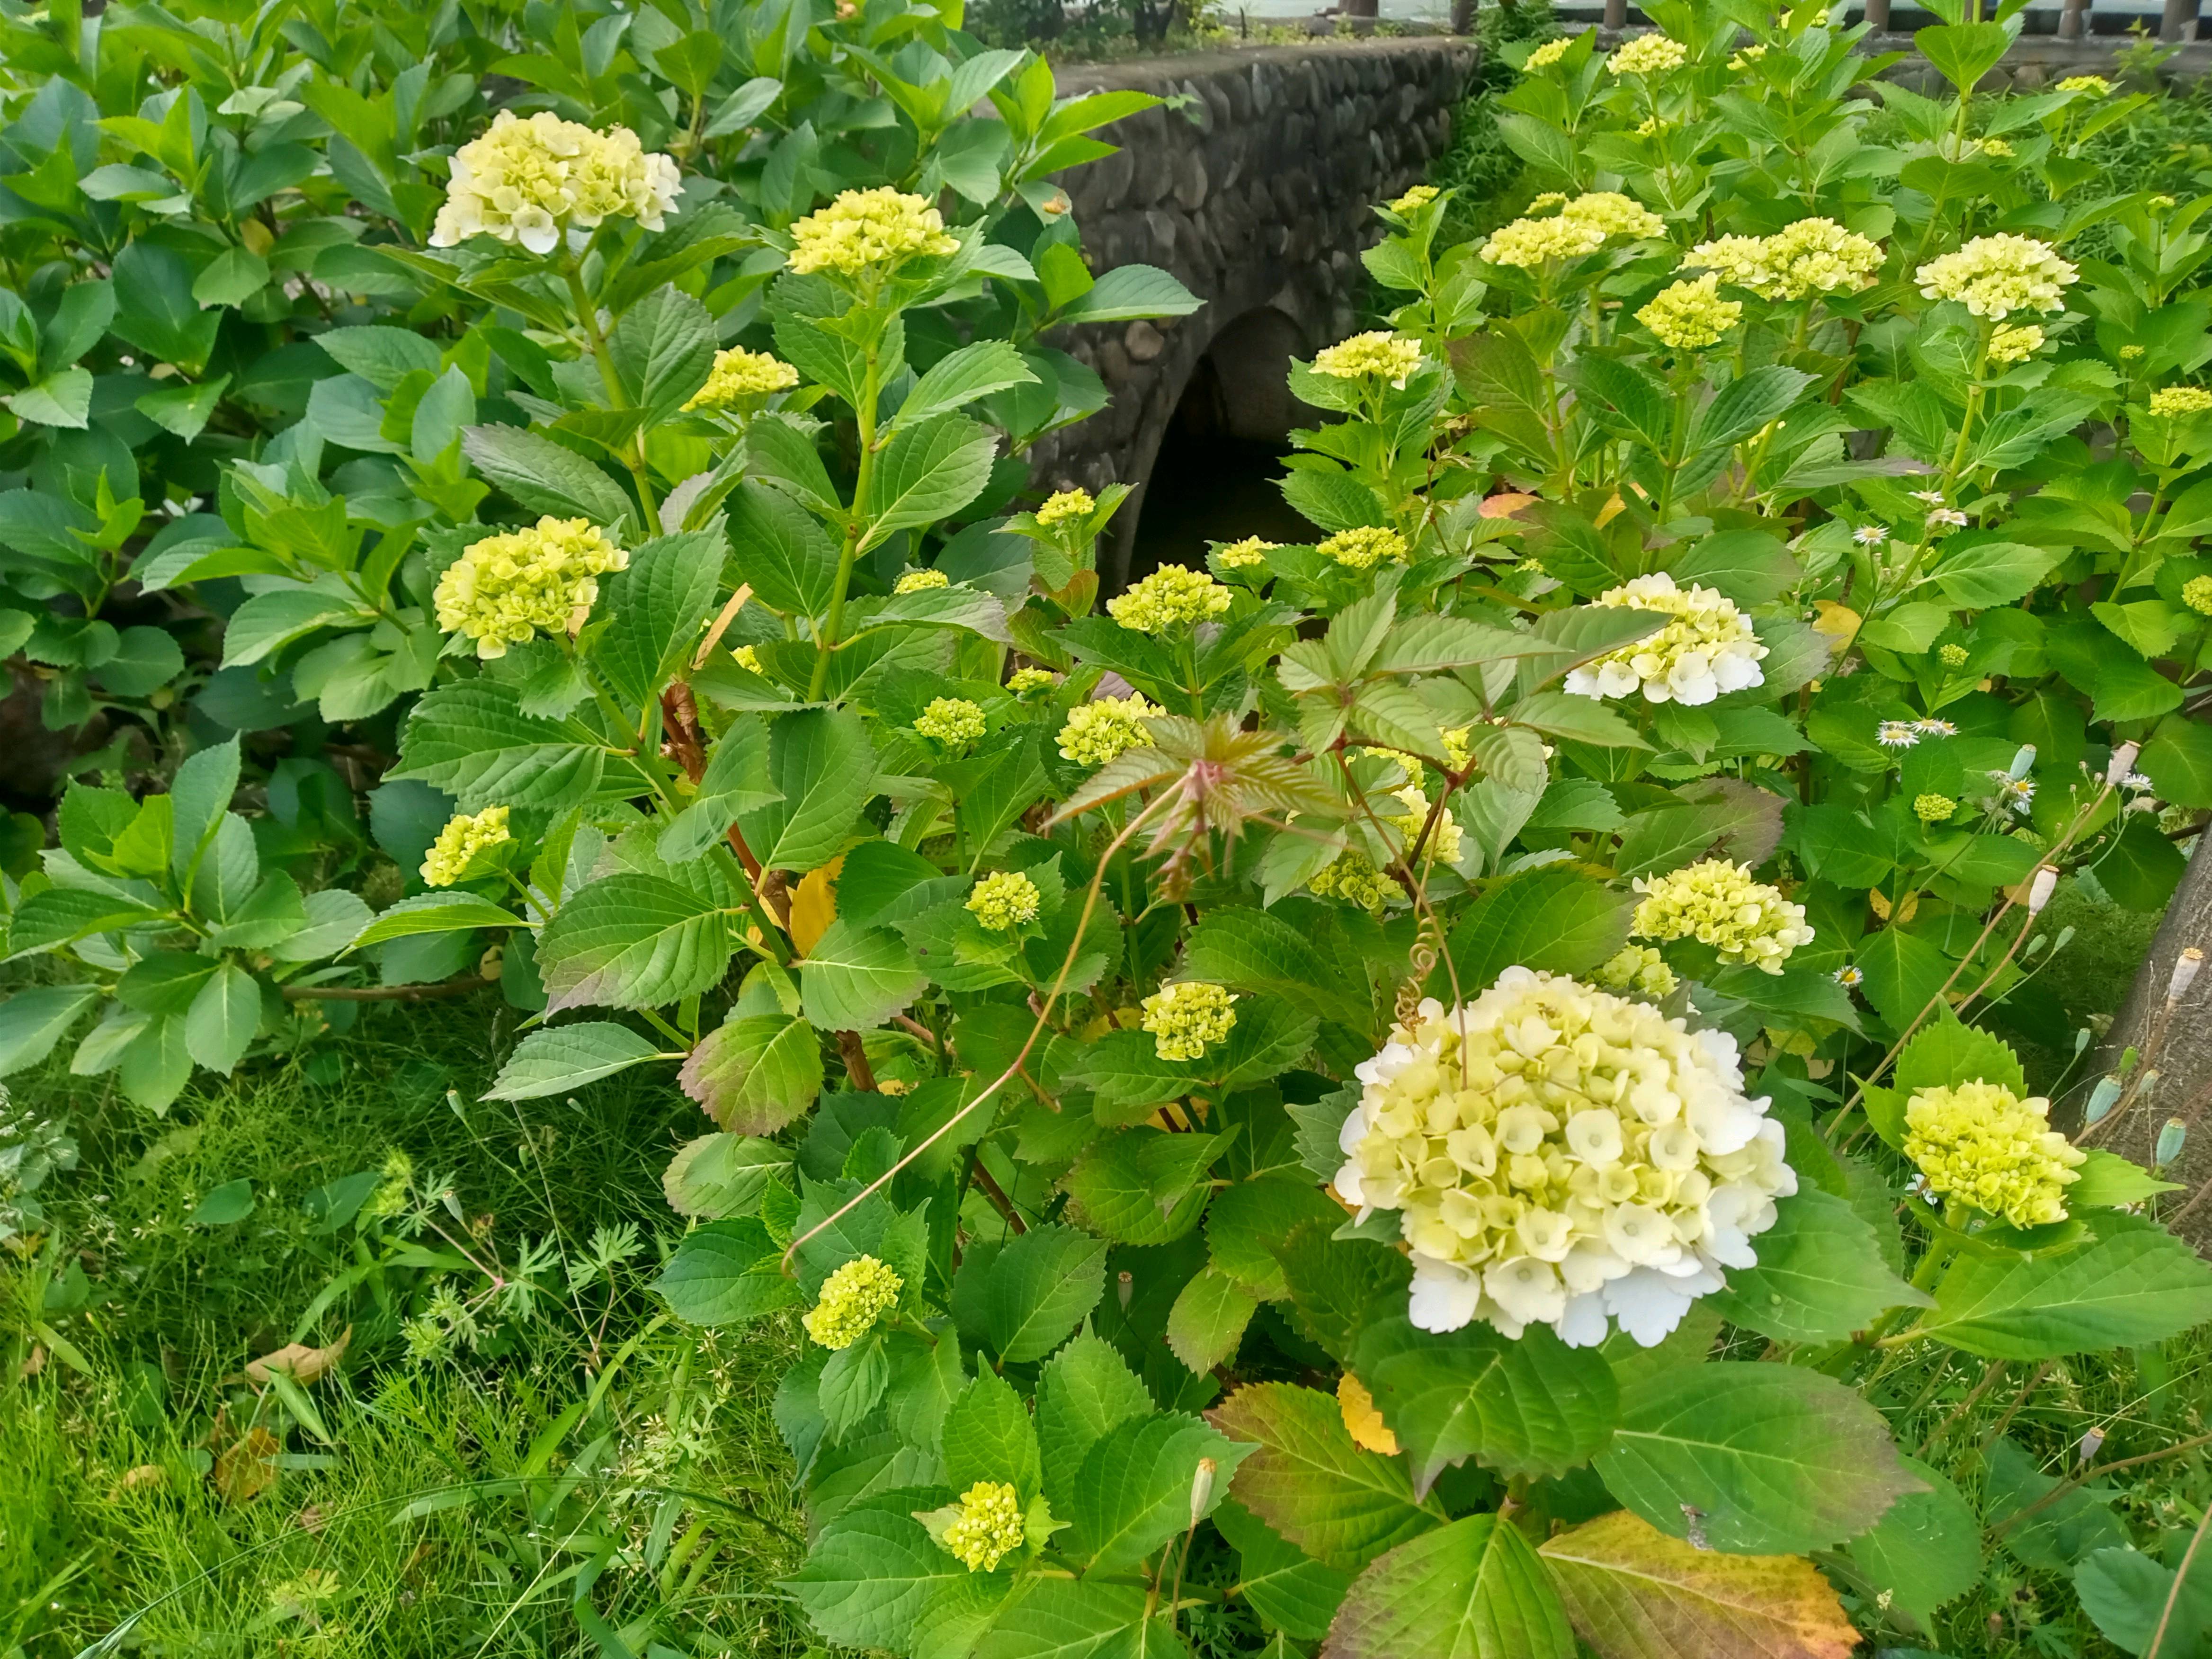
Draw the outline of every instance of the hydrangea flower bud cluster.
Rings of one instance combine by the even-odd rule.
[[[458,150],[451,159],[448,192],[437,215],[429,245],[449,248],[482,234],[543,256],[554,251],[566,234],[587,232],[610,217],[630,216],[647,230],[659,231],[683,188],[676,163],[666,155],[644,152],[634,131],[618,125],[604,134],[542,110],[525,118],[502,109],[485,132]]]
[[[2212,409],[2212,391],[2195,386],[2180,386],[2160,389],[2153,392],[2148,401],[2148,411],[2156,417],[2172,418],[2202,413]]]
[[[1600,1343],[1614,1322],[1645,1346],[1663,1340],[1698,1297],[1723,1287],[1723,1267],[1756,1265],[1750,1240],[1774,1224],[1774,1199],[1796,1192],[1781,1124],[1765,1117],[1767,1101],[1746,1098],[1735,1040],[1565,977],[1513,967],[1463,1009],[1425,1000],[1413,1024],[1394,1025],[1386,1048],[1355,1069],[1362,1096],[1340,1133],[1346,1159],[1333,1184],[1364,1218],[1376,1210],[1397,1210],[1414,1269],[1408,1316],[1419,1328],[1444,1332],[1482,1318],[1510,1338],[1546,1323],[1571,1346]]]
[[[870,190],[842,191],[830,205],[794,222],[789,228],[793,245],[788,258],[789,270],[801,274],[830,270],[849,277],[890,271],[916,257],[950,255],[960,246],[957,240],[945,231],[941,214],[921,197],[881,185]]]
[[[1036,921],[1040,912],[1041,893],[1030,877],[1019,872],[1004,872],[989,874],[979,880],[964,905],[987,931],[1004,933]]]
[[[706,384],[682,406],[685,411],[715,410],[732,407],[748,398],[763,397],[796,386],[799,380],[795,368],[770,355],[737,347],[718,351]]]
[[[1318,896],[1335,898],[1370,912],[1380,912],[1389,902],[1403,894],[1397,882],[1378,869],[1363,851],[1349,848],[1308,880],[1308,890]]]
[[[1969,1083],[1917,1090],[1906,1103],[1904,1152],[1921,1170],[1931,1192],[2022,1227],[2046,1224],[2065,1219],[2064,1191],[2087,1156],[2048,1126],[2049,1101],[2040,1097],[2022,1100],[2008,1088],[1978,1079]]]
[[[940,697],[933,699],[913,722],[913,729],[923,736],[950,744],[963,744],[973,742],[985,735],[987,722],[981,708],[969,700]]]
[[[1106,605],[1109,614],[1121,627],[1151,635],[1214,617],[1231,607],[1232,591],[1217,581],[1210,574],[1173,564],[1160,567]]]
[[[1171,983],[1143,1000],[1141,1029],[1154,1036],[1156,1055],[1163,1060],[1186,1061],[1200,1059],[1210,1046],[1225,1040],[1236,1024],[1235,995],[1218,984],[1193,981]]]
[[[507,827],[510,808],[502,805],[489,806],[475,815],[456,815],[442,828],[420,867],[423,882],[433,888],[448,888],[462,878],[469,865],[477,854],[513,839]]]
[[[1729,235],[1697,245],[1681,260],[1683,269],[1710,270],[1728,285],[1744,288],[1767,300],[1799,301],[1818,294],[1858,290],[1871,285],[1885,258],[1880,245],[1823,216],[1797,221],[1770,237]]]
[[[2057,84],[2057,90],[2063,93],[2089,93],[2100,99],[2109,95],[2114,89],[2113,83],[2105,77],[2094,75],[2083,75],[2062,78]]]
[[[1657,877],[1635,878],[1634,888],[1643,897],[1633,914],[1632,935],[1662,942],[1690,937],[1717,950],[1724,963],[1748,963],[1770,974],[1778,974],[1794,950],[1814,938],[1814,930],[1804,922],[1805,908],[1786,899],[1776,887],[1755,881],[1748,867],[1720,859],[1709,859]]]
[[[1426,206],[1436,199],[1440,193],[1438,187],[1428,185],[1416,185],[1387,204],[1390,210],[1401,216],[1409,214]]]
[[[1037,509],[1035,516],[1041,527],[1054,528],[1062,524],[1087,519],[1096,509],[1095,500],[1087,490],[1079,488],[1055,492]]]
[[[840,1266],[826,1279],[815,1307],[801,1317],[808,1335],[818,1345],[833,1351],[844,1349],[860,1340],[896,1305],[904,1281],[896,1271],[874,1256],[863,1255]]]
[[[1034,693],[1048,690],[1059,684],[1059,677],[1048,670],[1036,665],[1017,669],[1006,680],[1006,689],[1018,697],[1026,697]]]
[[[2040,240],[2010,234],[1977,237],[1953,252],[1920,266],[1914,276],[1924,298],[1960,301],[1976,317],[2002,319],[2019,311],[2054,312],[2064,307],[2064,289],[2077,279],[2077,269]]]
[[[1710,272],[1699,277],[1670,284],[1636,313],[1637,319],[1664,344],[1675,350],[1697,349],[1713,345],[1740,321],[1743,307],[1741,302],[1721,299],[1717,294],[1718,275]]]
[[[1601,699],[1624,696],[1639,690],[1649,702],[1697,705],[1713,702],[1719,695],[1759,684],[1764,676],[1759,665],[1769,648],[1759,641],[1749,619],[1725,596],[1696,584],[1683,591],[1668,573],[1642,575],[1600,596],[1595,604],[1659,612],[1674,618],[1656,633],[1570,672],[1563,684],[1567,692]]]
[[[1234,569],[1249,568],[1263,562],[1267,553],[1274,550],[1279,544],[1253,536],[1234,543],[1224,544],[1216,550],[1214,556],[1223,567]]]
[[[1003,1482],[979,1481],[971,1486],[958,1499],[958,1512],[944,1531],[943,1547],[972,1572],[993,1571],[1006,1556],[1021,1548],[1025,1541],[1024,1516],[1015,1486]]]
[[[2182,602],[2190,609],[2205,616],[2212,616],[2212,574],[2198,574],[2184,583],[2181,591]]]
[[[1615,76],[1649,76],[1669,72],[1680,67],[1686,61],[1687,51],[1682,45],[1661,33],[1651,33],[1624,41],[1607,59],[1607,67]]]
[[[1916,817],[1923,823],[1933,824],[1948,822],[1957,810],[1958,803],[1954,799],[1935,792],[1925,792],[1916,796],[1911,805]]]
[[[1372,331],[1352,336],[1317,353],[1313,362],[1314,372],[1327,377],[1348,380],[1382,379],[1401,388],[1420,365],[1423,353],[1419,342],[1400,337],[1388,331]]]
[[[1999,326],[1992,335],[1989,352],[1990,361],[1997,363],[2012,363],[2027,361],[2045,344],[2045,335],[2040,326],[2031,325]]]
[[[893,592],[896,596],[946,587],[951,585],[951,579],[944,571],[933,568],[923,568],[907,571],[901,574],[894,585]]]
[[[1089,767],[1103,766],[1126,751],[1150,744],[1152,738],[1140,721],[1161,714],[1164,710],[1149,703],[1140,694],[1133,693],[1125,699],[1099,698],[1071,709],[1058,735],[1058,747],[1062,757]]]
[[[1554,217],[1516,219],[1492,234],[1477,256],[1491,264],[1523,268],[1540,266],[1553,259],[1576,258],[1595,252],[1613,235],[1642,238],[1658,235],[1663,228],[1663,220],[1626,197],[1614,191],[1589,192],[1565,203]]]
[[[1541,43],[1530,52],[1524,64],[1524,70],[1531,71],[1549,67],[1561,60],[1573,44],[1571,38],[1561,37]]]
[[[1679,978],[1656,948],[1632,944],[1624,947],[1596,970],[1595,980],[1599,988],[1621,994],[1657,999],[1669,995],[1679,985]]]
[[[509,646],[528,642],[539,629],[551,635],[579,629],[599,597],[598,575],[626,569],[629,557],[586,520],[544,517],[533,527],[492,535],[473,543],[440,576],[433,596],[440,629],[474,640],[480,659],[502,658]]]
[[[1318,552],[1350,568],[1366,570],[1385,559],[1403,562],[1408,558],[1408,546],[1403,536],[1391,529],[1372,526],[1357,526],[1333,534],[1319,544]]]

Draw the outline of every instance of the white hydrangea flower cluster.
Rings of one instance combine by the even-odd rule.
[[[1759,664],[1769,650],[1758,640],[1750,619],[1727,597],[1697,584],[1681,590],[1670,574],[1662,572],[1640,576],[1600,596],[1596,605],[1661,612],[1674,618],[1657,632],[1569,672],[1563,688],[1572,694],[1601,699],[1625,696],[1638,691],[1650,702],[1709,703],[1720,695],[1760,684],[1764,677]]]
[[[1670,1334],[1697,1297],[1723,1287],[1723,1268],[1755,1266],[1751,1240],[1775,1222],[1774,1200],[1796,1191],[1780,1123],[1765,1116],[1768,1100],[1747,1098],[1735,1040],[1563,976],[1515,967],[1463,1009],[1425,1000],[1413,1025],[1394,1025],[1387,1047],[1355,1070],[1363,1094],[1340,1134],[1346,1159],[1334,1186],[1362,1214],[1397,1210],[1414,1268],[1408,1316],[1419,1328],[1446,1332],[1482,1318],[1510,1338],[1544,1323],[1571,1346],[1597,1345],[1614,1323],[1646,1347]]]
[[[433,247],[453,247],[477,234],[487,234],[541,255],[551,252],[567,233],[586,233],[610,217],[631,216],[647,230],[658,232],[683,189],[677,164],[667,155],[645,152],[634,132],[620,125],[603,133],[542,110],[523,119],[503,109],[483,135],[460,148],[451,159],[449,187],[429,240]]]
[[[1974,238],[1958,249],[1920,266],[1914,276],[1924,298],[1960,301],[1974,316],[2001,319],[2018,311],[2051,313],[2064,308],[2064,289],[2077,280],[2077,268],[2042,241],[2009,233]]]
[[[1872,285],[1885,259],[1881,246],[1823,216],[1799,220],[1771,236],[1727,235],[1694,246],[1680,262],[1682,269],[1710,270],[1727,284],[1745,288],[1767,300],[1798,301],[1819,294],[1856,291]]]

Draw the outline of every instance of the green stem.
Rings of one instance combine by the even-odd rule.
[[[565,274],[574,305],[596,363],[611,409],[624,410],[634,408],[609,354],[606,339],[599,322],[598,310],[583,283],[580,259],[572,255],[565,263]],[[635,484],[646,528],[654,537],[663,532],[655,497],[643,458],[643,435],[641,428],[632,439],[623,461]]]
[[[817,657],[809,683],[808,699],[818,702],[825,689],[831,652],[837,643],[849,583],[858,555],[863,525],[862,513],[869,495],[875,459],[875,432],[879,394],[879,337],[868,345],[857,413],[859,457],[850,519],[844,538],[829,612],[822,631],[817,636]]]

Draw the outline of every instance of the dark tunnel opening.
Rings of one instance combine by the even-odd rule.
[[[1264,307],[1244,313],[1220,332],[1193,371],[1163,435],[1142,503],[1126,580],[1134,581],[1165,563],[1202,568],[1208,543],[1253,537],[1284,543],[1310,540],[1314,528],[1285,501],[1277,484],[1291,428],[1315,421],[1318,413],[1292,398],[1286,383],[1290,360],[1307,349],[1297,325],[1279,310]]]

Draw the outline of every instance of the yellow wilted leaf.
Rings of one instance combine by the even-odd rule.
[[[301,1385],[311,1384],[333,1368],[343,1357],[350,1343],[351,1329],[349,1325],[331,1345],[319,1348],[295,1342],[248,1363],[244,1373],[257,1386],[267,1386],[271,1370],[283,1370]]]
[[[214,1483],[227,1501],[237,1505],[250,1501],[275,1484],[277,1471],[274,1461],[283,1447],[268,1430],[256,1426],[216,1456],[213,1472]]]
[[[1890,918],[1893,908],[1892,901],[1877,889],[1869,891],[1868,895],[1869,905],[1877,917],[1885,921]]]
[[[1846,1659],[1859,1640],[1831,1586],[1810,1561],[1795,1556],[1748,1556],[1701,1549],[1663,1534],[1632,1511],[1620,1510],[1586,1523],[1538,1546],[1576,1633],[1598,1652],[1633,1659],[1694,1654],[1701,1659]]]
[[[1507,491],[1490,495],[1484,500],[1480,510],[1480,516],[1484,519],[1498,519],[1510,518],[1522,507],[1534,504],[1540,498],[1525,493]]]
[[[1356,1445],[1383,1455],[1395,1455],[1400,1449],[1394,1432],[1389,1428],[1367,1389],[1348,1371],[1339,1381],[1337,1397],[1344,1425]]]
[[[1616,490],[1598,511],[1594,521],[1597,527],[1601,528],[1625,509],[1625,504],[1620,494]]]
[[[1815,601],[1816,617],[1812,624],[1814,630],[1830,640],[1832,653],[1839,653],[1851,644],[1863,622],[1863,616],[1834,601]]]
[[[835,884],[844,860],[842,854],[825,866],[810,872],[801,879],[793,895],[790,906],[789,931],[794,947],[802,957],[810,954],[836,917]]]

